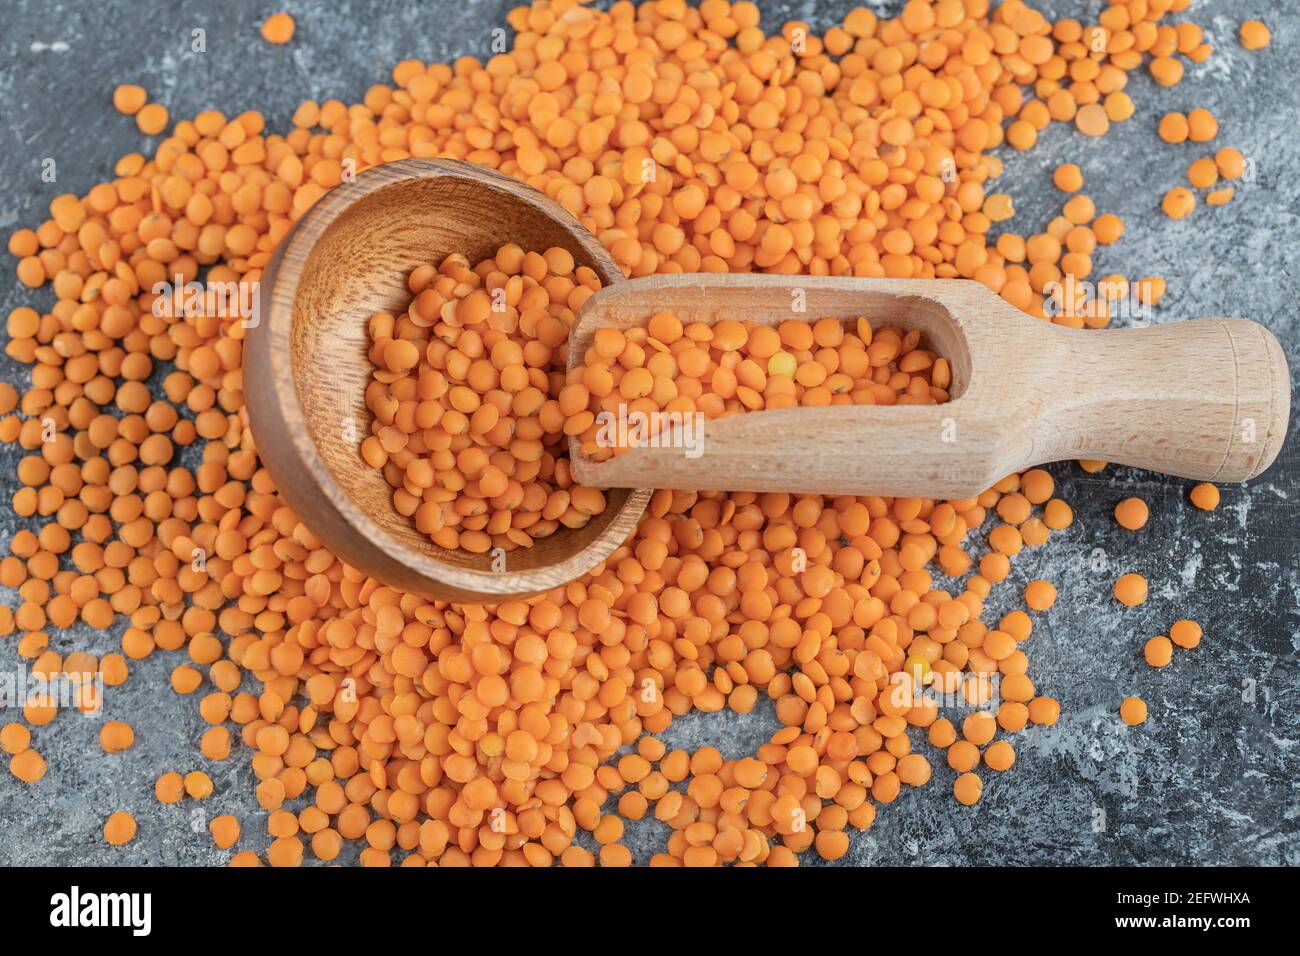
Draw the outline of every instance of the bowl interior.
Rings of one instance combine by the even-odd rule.
[[[573,254],[577,263],[594,269],[606,285],[622,276],[610,274],[612,262],[600,262],[566,225],[517,196],[504,180],[501,186],[447,175],[399,180],[367,194],[342,212],[321,234],[306,261],[294,299],[290,342],[294,383],[309,434],[329,473],[348,497],[390,540],[445,566],[491,572],[492,556],[450,551],[434,544],[392,507],[392,489],[379,471],[364,464],[359,456],[359,441],[368,434],[371,416],[363,397],[374,367],[368,358],[367,320],[377,311],[402,312],[410,300],[405,278],[416,265],[436,263],[455,251],[463,254],[473,263],[494,254],[501,245],[512,242],[530,251],[561,245]],[[606,491],[607,509],[580,529],[561,528],[531,547],[509,551],[508,568],[511,573],[542,569],[574,555],[596,539],[614,521],[632,493],[626,489]]]

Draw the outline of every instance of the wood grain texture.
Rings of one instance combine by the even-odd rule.
[[[373,168],[323,196],[287,233],[261,278],[259,325],[249,332],[245,370],[246,400],[258,452],[283,497],[312,532],[342,560],[389,585],[434,598],[485,603],[538,593],[570,581],[600,563],[634,531],[650,493],[623,489],[607,494],[607,510],[580,529],[562,528],[528,548],[507,552],[505,573],[492,572],[490,556],[439,548],[392,508],[392,490],[380,472],[362,462],[357,445],[370,426],[363,393],[374,368],[367,358],[367,320],[377,310],[402,311],[410,297],[405,280],[411,269],[459,251],[475,263],[511,241],[530,251],[562,246],[609,285],[624,278],[602,246],[562,208],[520,182],[484,167],[444,160],[406,160]]]
[[[1142,329],[1071,330],[1026,316],[979,283],[962,280],[884,280],[832,277],[704,274],[646,277],[602,290],[585,303],[570,339],[570,366],[581,363],[598,326],[639,326],[656,310],[674,311],[683,321],[712,323],[725,316],[771,326],[791,318],[868,317],[872,323],[922,330],[930,347],[949,359],[953,369],[952,401],[938,406],[845,406],[785,409],[735,415],[704,423],[702,456],[688,459],[681,448],[634,447],[602,463],[581,456],[575,439],[570,446],[576,479],[587,485],[958,498],[972,497],[1013,471],[1065,458],[1101,459],[1200,480],[1235,482],[1252,478],[1274,462],[1285,436],[1290,404],[1290,378],[1280,346],[1268,330],[1244,319],[1202,319]],[[792,313],[793,290],[800,290],[805,311]]]

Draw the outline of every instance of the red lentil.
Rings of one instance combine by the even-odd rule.
[[[657,2],[598,11],[560,0],[511,11],[516,47],[488,63],[400,64],[358,104],[304,102],[286,135],[268,133],[261,115],[208,112],[177,123],[150,154],[123,157],[112,182],[52,201],[49,221],[9,237],[20,284],[52,284],[59,302],[48,314],[22,306],[9,314],[7,354],[32,367],[32,389],[14,398],[13,439],[44,463],[23,464],[14,509],[54,530],[15,535],[0,581],[27,589],[14,619],[32,660],[47,652],[46,624],[82,619],[101,629],[126,617],[120,653],[101,657],[102,673],[126,680],[126,660],[184,650],[171,682],[180,694],[213,684],[197,706],[213,729],[233,721],[251,752],[259,803],[277,816],[267,861],[278,867],[338,858],[343,840],[366,840],[362,863],[593,865],[598,859],[573,843],[578,825],[602,831],[601,866],[632,862],[606,799],[635,792],[625,809],[667,821],[673,834],[654,864],[794,863],[805,848],[836,860],[882,804],[928,779],[929,760],[910,752],[913,725],[962,769],[953,794],[968,806],[980,798],[979,747],[889,683],[973,676],[972,702],[986,702],[992,672],[1003,672],[999,716],[970,723],[974,737],[1059,719],[1059,702],[1037,694],[1018,645],[1030,632],[1012,616],[995,633],[980,620],[985,600],[1018,554],[1074,520],[1044,471],[1009,476],[970,501],[658,492],[636,535],[597,572],[533,600],[483,607],[427,602],[364,578],[329,554],[279,499],[247,433],[241,378],[244,325],[228,315],[155,316],[153,286],[172,277],[257,281],[279,237],[345,170],[409,156],[448,156],[487,164],[547,192],[595,231],[627,274],[755,270],[903,278],[974,278],[1041,320],[1047,283],[1091,271],[1090,245],[1123,232],[1081,196],[1043,233],[989,240],[990,224],[1013,214],[1009,197],[985,189],[1003,171],[993,147],[1030,148],[1053,120],[1095,135],[1132,112],[1120,88],[1143,61],[1136,36],[1172,32],[1147,48],[1152,76],[1168,85],[1209,48],[1191,31],[1156,26],[1169,5],[1156,3],[1109,35],[1136,45],[1096,57],[1023,3],[910,5],[893,21],[859,8],[796,56],[787,35],[765,39],[753,4]],[[612,759],[692,709],[750,711],[765,690],[783,727],[742,766],[711,749]],[[154,792],[162,803],[211,794],[211,779],[198,772],[160,776]],[[3,736],[15,777],[38,782],[45,761],[13,730]],[[389,335],[376,366],[406,378],[421,360]],[[571,266],[541,252],[546,294],[572,293]],[[143,102],[133,115],[145,135],[164,134],[171,120],[164,105]],[[895,370],[944,391],[935,356],[929,369]],[[983,762],[1008,767],[1015,750],[991,742]],[[969,534],[999,516],[977,562]],[[61,438],[42,443],[35,415],[55,417]],[[1159,302],[1163,279],[1134,283],[1143,302]],[[176,452],[200,444],[195,470],[171,466]],[[742,802],[731,787],[739,776],[763,782]],[[309,802],[292,826],[283,805],[302,796]],[[215,760],[226,745],[205,733],[201,750]],[[940,589],[931,567],[966,583]],[[207,552],[205,571],[190,565],[195,547]],[[622,81],[584,89],[594,74]],[[440,264],[415,271],[435,285]],[[246,850],[231,865],[259,864]],[[501,810],[508,836],[491,828]]]

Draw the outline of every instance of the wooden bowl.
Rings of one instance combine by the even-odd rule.
[[[532,546],[503,553],[504,571],[493,570],[493,556],[451,551],[435,545],[392,507],[392,489],[381,473],[362,462],[358,444],[369,432],[370,414],[363,397],[374,368],[368,358],[367,319],[377,311],[402,312],[411,298],[405,280],[415,265],[437,263],[454,251],[477,263],[511,241],[530,251],[563,246],[607,285],[623,280],[622,273],[600,243],[567,212],[535,190],[490,169],[457,161],[412,159],[371,168],[322,197],[287,233],[261,276],[258,317],[246,340],[245,396],[258,453],[283,498],[306,525],[337,557],[388,585],[428,597],[486,604],[539,593],[571,581],[603,561],[634,531],[651,492],[623,489],[607,492],[607,510],[580,529],[561,528]]]

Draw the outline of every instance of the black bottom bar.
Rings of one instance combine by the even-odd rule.
[[[934,942],[954,934],[968,944],[995,943],[1006,931],[1023,940],[1038,929],[1064,941],[1170,932],[1197,933],[1226,943],[1239,933],[1262,929],[1276,934],[1290,925],[1295,906],[1285,888],[1291,881],[1285,872],[1267,869],[1061,869],[879,869],[821,868],[723,873],[677,870],[425,871],[337,869],[270,870],[12,869],[6,872],[8,924],[20,935],[94,935],[123,941],[186,942],[217,937],[237,941],[250,931],[260,943],[299,942],[323,932],[330,943],[372,943],[377,934],[402,934],[418,929],[424,939],[445,920],[461,944],[481,933],[485,943],[532,928],[526,924],[541,918],[548,934],[605,924],[679,940],[683,921],[763,933],[790,930],[819,941],[842,933],[855,937],[869,924],[873,941],[881,934]]]

